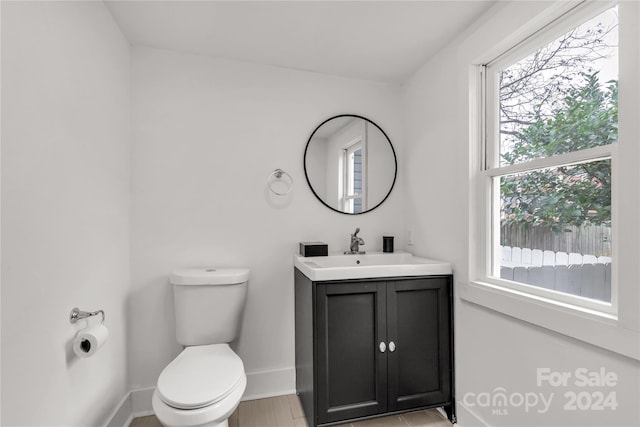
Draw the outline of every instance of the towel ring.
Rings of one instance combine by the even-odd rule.
[[[270,191],[277,195],[282,196],[286,195],[290,193],[293,187],[293,180],[291,176],[286,172],[281,169],[275,169],[269,176],[267,181]],[[286,190],[282,191],[277,191],[273,188],[273,184],[278,180],[282,180],[285,176],[289,182]]]

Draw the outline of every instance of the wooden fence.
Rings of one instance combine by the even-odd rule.
[[[551,289],[566,293],[609,302],[611,298],[611,258],[573,253],[545,251],[534,249],[505,246],[501,248],[502,256],[500,272],[500,277],[506,279],[535,286]]]
[[[611,256],[611,227],[601,226],[567,227],[565,231],[558,233],[542,227],[527,227],[519,225],[502,225],[501,230],[501,244],[506,246],[557,251],[571,253],[593,254],[597,256]]]

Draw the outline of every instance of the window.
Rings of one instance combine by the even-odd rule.
[[[342,204],[342,211],[355,214],[361,213],[367,209],[365,185],[366,169],[366,143],[366,124],[363,129],[363,135],[350,142],[342,151],[341,171],[342,177],[340,181],[343,187],[340,192]]]
[[[363,205],[363,190],[362,169],[363,165],[362,160],[362,144],[358,143],[344,150],[346,169],[345,168],[346,175],[344,181],[346,185],[345,198],[345,211],[352,213],[361,213]]]
[[[488,280],[508,288],[605,312],[613,312],[612,269],[615,258],[612,247],[612,172],[616,165],[615,155],[618,136],[618,12],[615,6],[577,25],[568,26],[560,36],[549,42],[529,43],[516,48],[481,68],[485,86],[483,121],[484,125],[483,164],[488,215],[486,239],[486,275]]]

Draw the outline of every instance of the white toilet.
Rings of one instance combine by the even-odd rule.
[[[238,334],[247,293],[248,269],[185,269],[175,271],[169,278],[174,290],[177,341],[186,348],[161,372],[151,401],[156,416],[163,425],[169,427],[214,426],[227,427],[229,417],[237,407],[245,390],[247,381],[242,361],[228,345]]]

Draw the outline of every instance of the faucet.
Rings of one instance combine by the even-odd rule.
[[[365,243],[363,239],[356,235],[360,232],[360,228],[356,228],[355,232],[351,235],[350,250],[345,252],[345,254],[365,254],[365,252],[359,250],[359,245],[364,245]]]

